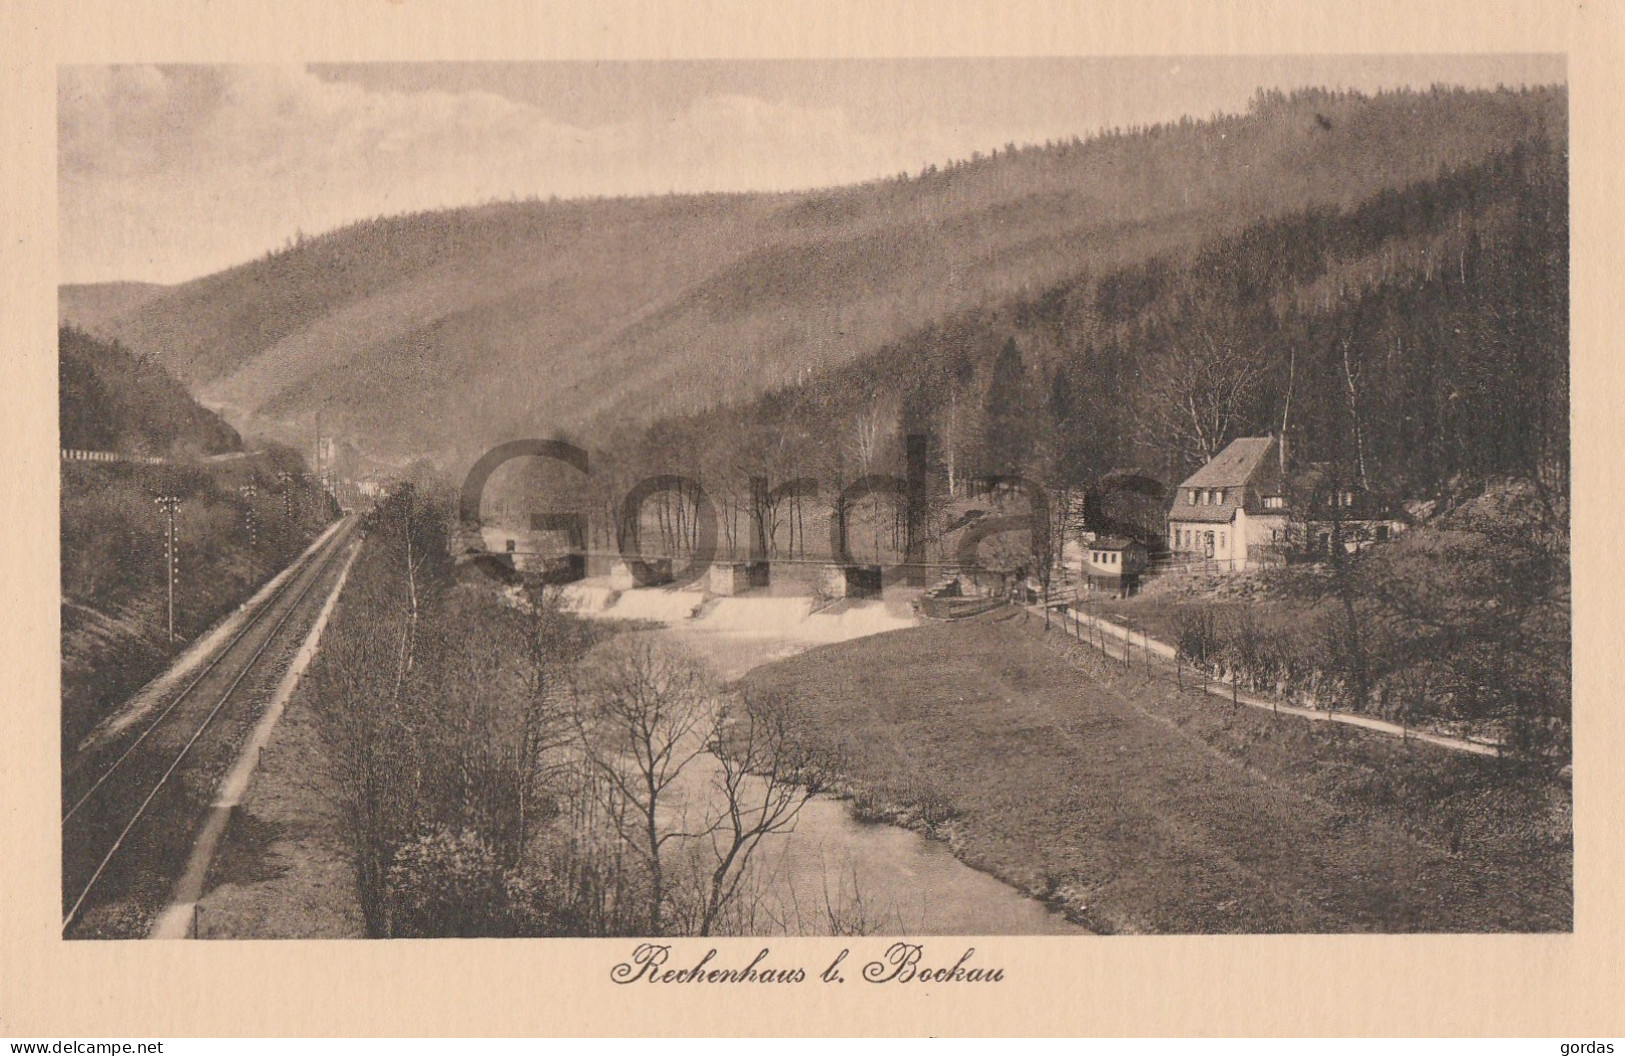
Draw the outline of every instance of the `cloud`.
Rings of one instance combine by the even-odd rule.
[[[923,121],[904,136],[881,136],[856,127],[840,107],[796,105],[736,94],[703,96],[674,116],[632,119],[590,127],[565,123],[524,102],[485,92],[393,91],[322,79],[300,67],[235,66],[227,67],[68,67],[59,77],[59,178],[64,281],[117,278],[184,279],[251,258],[298,231],[319,232],[362,217],[529,195],[565,197],[717,190],[786,189],[849,182],[910,167],[954,152],[951,130]]]

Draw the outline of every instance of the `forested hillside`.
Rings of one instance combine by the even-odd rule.
[[[1287,213],[1208,242],[1189,257],[1158,255],[1128,268],[1079,274],[1033,295],[949,317],[819,377],[770,392],[754,402],[665,421],[603,445],[609,464],[691,472],[712,481],[758,473],[780,480],[807,473],[830,483],[872,471],[901,472],[903,435],[928,433],[939,474],[1020,473],[1054,486],[1084,484],[1117,467],[1138,466],[1173,484],[1237,436],[1286,433],[1294,459],[1344,464],[1380,491],[1425,498],[1504,476],[1564,470],[1568,454],[1567,162],[1560,147],[1540,138],[1343,208],[1319,207]]]
[[[238,432],[212,412],[200,406],[154,357],[134,354],[120,344],[100,341],[79,330],[66,327],[59,331],[59,414],[61,447],[164,457],[223,453],[242,449]]]
[[[464,465],[494,440],[566,430],[581,434],[746,400],[835,371],[880,349],[951,343],[973,371],[988,351],[977,343],[1018,304],[1028,315],[996,325],[1020,334],[1026,374],[1042,362],[1066,363],[1083,407],[1116,368],[1138,378],[1142,351],[1214,302],[1247,301],[1236,326],[1248,332],[1264,305],[1235,283],[1268,283],[1271,296],[1341,300],[1397,269],[1442,275],[1449,253],[1474,253],[1459,229],[1410,218],[1416,230],[1390,235],[1373,219],[1373,242],[1335,243],[1322,288],[1289,256],[1281,273],[1214,277],[1203,291],[1169,278],[1207,272],[1194,255],[1269,219],[1296,215],[1301,233],[1265,226],[1250,236],[1279,244],[1346,236],[1314,229],[1379,196],[1441,175],[1469,173],[1525,142],[1564,143],[1566,92],[1554,88],[1520,92],[1260,93],[1246,114],[1109,132],[1087,140],[1017,147],[858,186],[806,193],[513,203],[367,221],[166,291],[100,326],[139,352],[154,355],[234,422],[303,437],[318,406],[334,432],[356,439],[366,454],[428,453]],[[1091,414],[1100,443],[1116,443],[1104,421]]]
[[[58,289],[59,323],[96,335],[106,322],[135,309],[159,295],[167,288],[163,285],[143,282],[108,282],[66,285]]]
[[[161,464],[62,461],[60,502],[63,749],[70,752],[91,727],[172,659],[178,649],[235,606],[298,553],[337,512],[331,497],[306,475],[306,466],[296,450],[276,447],[253,457],[210,463],[199,456],[242,450],[238,433],[200,405],[156,361],[66,327],[59,332],[61,446],[167,459]],[[153,501],[162,494],[180,498],[175,518],[177,564],[175,641],[168,639],[165,514]]]
[[[1079,275],[995,307],[957,314],[823,375],[741,404],[625,430],[597,450],[590,479],[548,468],[531,479],[580,488],[604,522],[635,481],[663,471],[692,477],[729,518],[749,499],[743,481],[816,478],[819,499],[802,509],[768,510],[770,553],[829,554],[816,512],[832,509],[841,488],[872,473],[903,475],[905,436],[921,432],[931,439],[935,530],[947,480],[1014,473],[1044,486],[1056,510],[1115,470],[1134,466],[1170,487],[1238,436],[1286,435],[1290,467],[1311,464],[1418,512],[1398,541],[1349,556],[1339,545],[1321,566],[1271,571],[1262,582],[1160,583],[1186,600],[1124,604],[1193,662],[1264,685],[1289,688],[1327,706],[1461,728],[1496,740],[1509,753],[1555,767],[1567,760],[1571,698],[1570,573],[1568,546],[1568,215],[1566,151],[1543,135],[1343,208],[1317,207],[1283,214],[1209,241],[1187,256],[1157,255],[1130,267]],[[694,495],[656,502],[661,549],[684,549]],[[900,561],[899,518],[888,509],[890,552],[876,533],[870,560]],[[1151,510],[1144,539],[1161,546],[1165,505]]]

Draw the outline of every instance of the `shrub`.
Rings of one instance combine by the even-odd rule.
[[[388,898],[390,929],[393,937],[471,937],[510,935],[514,927],[508,879],[490,848],[471,829],[455,832],[443,827],[423,835],[399,848],[388,872]]]

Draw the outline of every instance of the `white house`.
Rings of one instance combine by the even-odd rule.
[[[1268,547],[1280,548],[1287,539],[1288,509],[1276,438],[1267,436],[1236,439],[1177,488],[1167,516],[1169,549],[1174,553],[1213,562],[1219,569],[1242,570],[1258,566]]]

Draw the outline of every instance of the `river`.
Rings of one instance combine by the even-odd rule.
[[[926,935],[1082,934],[1084,930],[1038,901],[956,859],[948,845],[889,824],[861,822],[853,817],[844,801],[820,794],[805,802],[791,831],[767,836],[753,858],[751,881],[740,897],[745,929],[753,932],[816,935],[838,932]],[[667,635],[706,659],[723,679],[732,681],[756,666],[781,659],[817,645],[910,626],[914,618],[896,601],[841,604],[815,614],[806,598],[731,598],[709,603],[694,618],[695,596],[682,591],[629,591],[609,607],[588,607],[593,615],[608,617],[632,615],[665,623]],[[685,783],[687,795],[705,795],[713,786],[709,770],[696,769]]]

